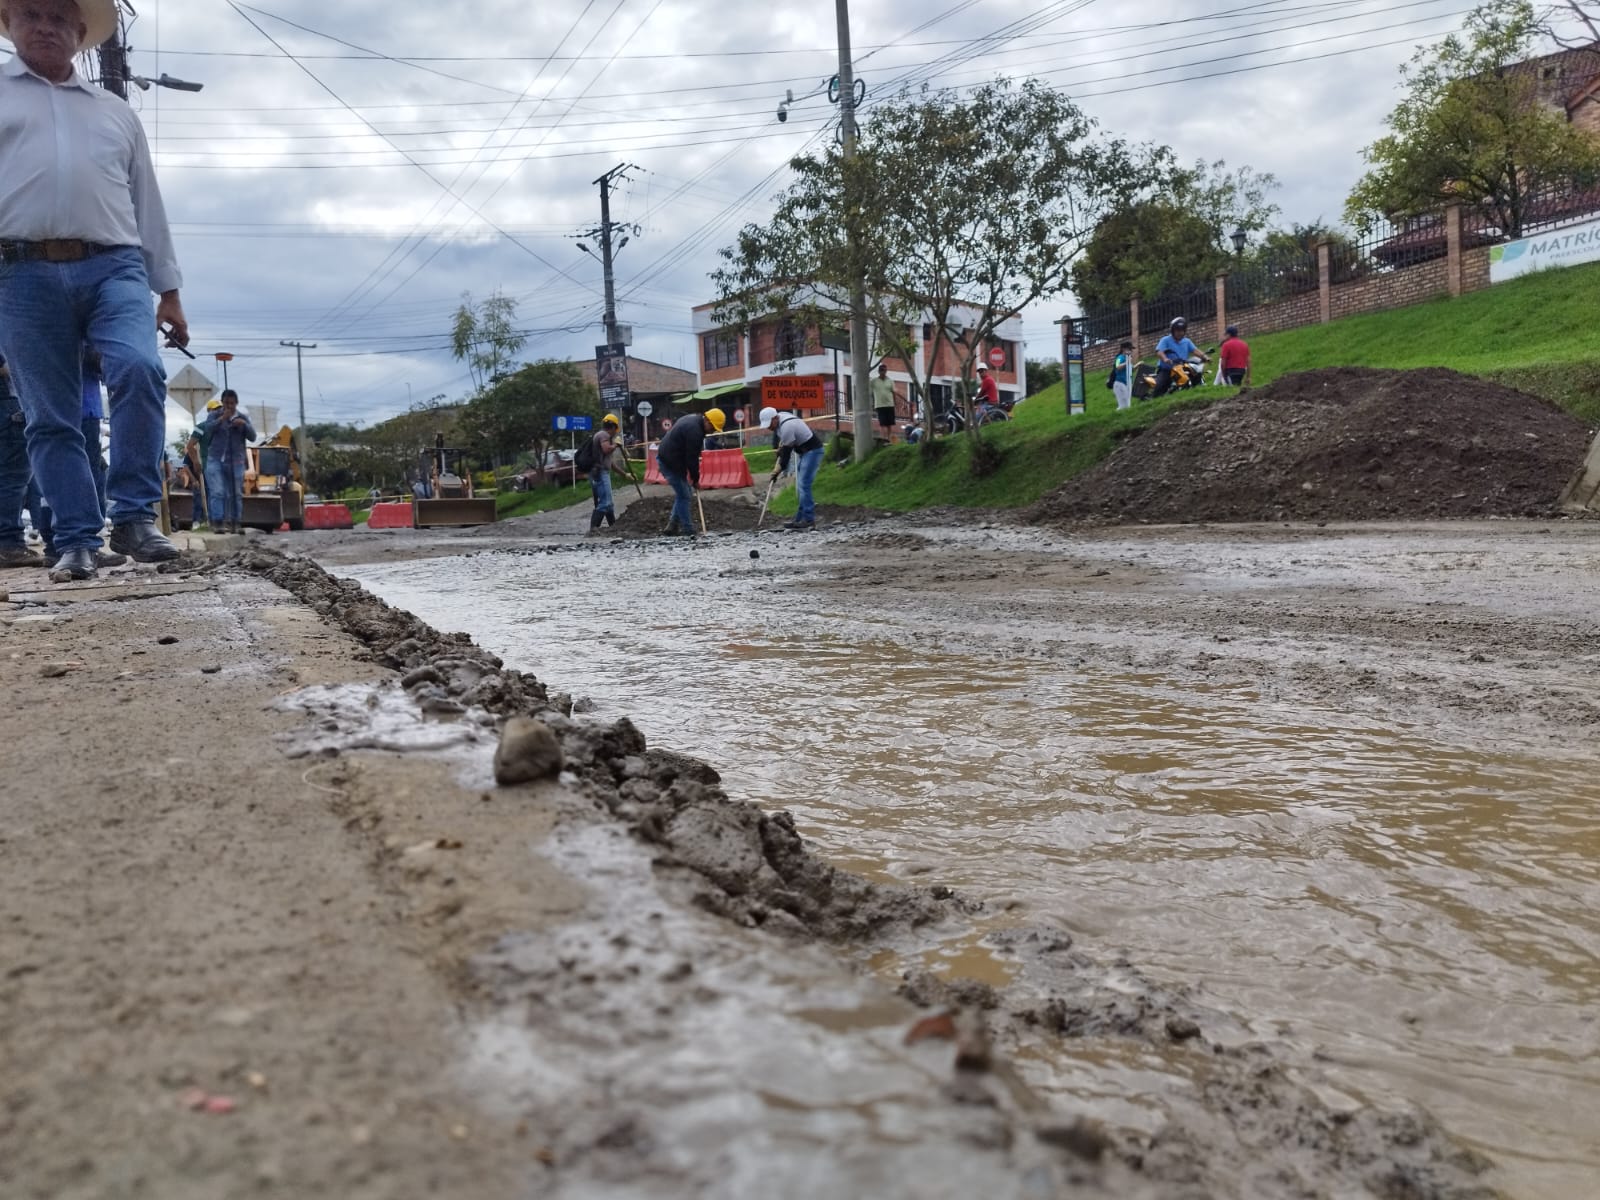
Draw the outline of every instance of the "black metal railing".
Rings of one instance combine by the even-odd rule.
[[[1089,305],[1078,319],[1078,328],[1082,333],[1087,347],[1127,339],[1131,336],[1131,308],[1127,305],[1112,307]]]
[[[1140,303],[1140,335],[1166,332],[1172,320],[1180,316],[1191,322],[1215,317],[1217,309],[1215,280],[1208,280],[1203,283],[1171,291]]]

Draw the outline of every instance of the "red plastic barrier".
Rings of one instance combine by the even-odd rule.
[[[700,488],[707,489],[749,488],[753,486],[753,477],[742,451],[736,449],[703,451],[700,464]],[[649,452],[644,482],[666,484],[657,463],[654,450]]]
[[[372,505],[367,523],[368,529],[403,528],[413,528],[413,506],[408,500],[399,502],[382,502]]]
[[[308,529],[353,529],[353,517],[347,505],[340,503],[307,504],[304,511],[304,527]]]
[[[700,489],[731,489],[752,487],[754,481],[747,462],[742,451],[736,449],[703,451],[700,467]]]

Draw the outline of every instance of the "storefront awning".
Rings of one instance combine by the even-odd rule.
[[[747,384],[743,381],[705,387],[691,393],[681,393],[673,396],[673,404],[683,406],[690,406],[718,399],[746,389]]]

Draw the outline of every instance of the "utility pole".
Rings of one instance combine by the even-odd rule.
[[[102,87],[126,102],[129,74],[126,47],[123,42],[120,12],[117,27],[108,39],[99,46],[97,51]]]
[[[599,226],[586,231],[583,235],[594,239],[599,243],[604,285],[604,318],[605,342],[608,346],[617,344],[622,340],[617,326],[614,281],[614,256],[639,230],[637,226],[618,226],[612,222],[610,212],[610,197],[613,181],[626,179],[626,171],[633,168],[632,164],[623,162],[592,182],[600,189],[601,222]],[[587,253],[594,254],[588,245],[580,242],[579,249]],[[620,240],[613,240],[617,233],[621,234]]]
[[[317,348],[315,343],[305,344],[298,341],[280,340],[280,346],[296,348],[298,390],[299,394],[299,422],[298,431],[300,439],[300,450],[302,458],[309,464],[310,458],[310,444],[305,431],[306,420],[305,416],[302,354],[303,350]]]
[[[850,350],[852,362],[851,400],[853,409],[854,457],[857,462],[865,461],[873,448],[872,411],[869,401],[870,347],[868,337],[864,275],[858,262],[852,268],[850,312]],[[848,181],[848,165],[855,157],[857,140],[855,84],[851,50],[848,0],[836,0],[836,11],[839,63],[839,97],[843,153]],[[853,260],[859,252],[858,220],[859,211],[846,190],[846,234]]]

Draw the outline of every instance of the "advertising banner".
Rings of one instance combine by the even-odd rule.
[[[1490,248],[1490,282],[1497,283],[1551,267],[1575,265],[1600,259],[1600,216],[1580,223],[1544,232]]]
[[[596,375],[601,404],[607,411],[618,412],[629,407],[629,397],[627,349],[624,344],[596,346]]]

